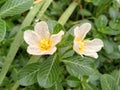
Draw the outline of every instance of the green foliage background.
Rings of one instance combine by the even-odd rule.
[[[33,5],[34,0],[0,0],[0,90],[120,90],[120,48],[120,0],[44,0],[38,4]],[[65,31],[65,35],[63,37],[62,41],[57,45],[58,49],[54,55],[50,56],[32,56],[26,53],[27,44],[23,41],[23,32],[28,29],[33,29],[36,22],[41,20],[46,21],[48,24],[51,33],[58,33],[61,29]],[[82,57],[74,52],[72,48],[73,42],[73,31],[75,26],[80,25],[85,22],[88,22],[92,24],[92,30],[88,33],[87,38],[93,39],[94,38],[98,38],[102,39],[104,43],[104,48],[98,53],[100,58],[96,59],[88,57]]]

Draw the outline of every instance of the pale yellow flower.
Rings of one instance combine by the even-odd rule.
[[[44,0],[35,0],[34,3],[35,4],[39,3]]]
[[[74,36],[75,36],[74,40],[74,44],[73,47],[74,51],[81,55],[82,57],[84,55],[96,58],[98,58],[98,56],[97,52],[100,51],[103,46],[103,41],[97,38],[96,38],[92,40],[84,40],[84,39],[86,35],[90,30],[91,28],[91,24],[89,23],[85,23],[83,24],[79,27],[77,27],[79,26],[75,27],[74,32]]]
[[[25,42],[29,45],[27,49],[27,51],[29,54],[36,55],[51,55],[55,52],[57,48],[56,49],[56,44],[57,44],[61,41],[62,37],[62,36],[64,33],[64,31],[61,31],[57,34],[50,35],[50,34],[47,23],[43,21],[40,22],[39,22],[35,25],[35,29],[34,31],[30,30],[26,30],[24,33],[24,38]]]

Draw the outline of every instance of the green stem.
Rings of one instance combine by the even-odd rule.
[[[67,21],[73,12],[77,5],[77,3],[76,2],[72,2],[68,8],[66,10],[61,16],[59,20],[58,19],[58,23],[61,23],[59,24],[64,25]]]
[[[45,12],[49,6],[52,2],[54,0],[46,0],[46,2],[41,9],[37,16],[37,19],[41,19],[42,16]]]
[[[20,29],[15,38],[12,44],[11,45],[10,49],[6,58],[5,57],[5,61],[0,74],[0,85],[1,85],[6,75],[6,73],[7,73],[10,66],[18,50],[20,46],[23,42],[23,34],[22,29],[26,26],[30,25],[38,11],[39,11],[39,7],[40,8],[42,4],[38,4],[40,5],[35,5],[33,9],[31,9],[31,10],[26,17],[22,24]]]

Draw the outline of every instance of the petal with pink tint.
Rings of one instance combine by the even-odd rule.
[[[47,23],[45,21],[41,21],[41,22],[36,23],[35,27],[35,31],[40,37],[40,38],[44,39],[42,38],[49,38],[50,36],[50,34]]]
[[[79,28],[78,26],[74,29],[74,33],[75,37],[80,38],[82,40],[85,38],[86,34],[90,31],[91,27],[91,24],[89,23],[86,23],[82,24]]]
[[[73,50],[79,54],[81,54],[79,52],[79,48],[80,44],[78,42],[74,41]]]
[[[51,37],[52,43],[53,41],[53,46],[54,46],[61,41],[62,37],[63,34],[64,36],[64,31],[61,31],[57,34],[53,34]]]
[[[99,39],[96,38],[92,40],[86,40],[85,43],[85,51],[90,52],[97,52],[101,50],[101,49],[104,45],[103,46],[103,41]]]
[[[31,30],[27,30],[24,32],[24,36],[23,37],[26,43],[30,45],[36,45],[39,41],[40,39],[36,32],[35,32]]]
[[[98,54],[95,52],[84,52],[83,55],[89,56],[97,59],[98,58]]]
[[[50,50],[46,51],[42,51],[38,48],[40,47],[30,46],[28,46],[27,51],[29,54],[34,55],[51,55],[58,49],[56,47],[52,47]]]

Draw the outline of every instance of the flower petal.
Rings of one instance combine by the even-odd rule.
[[[28,46],[27,51],[29,54],[34,55],[41,55],[40,49],[36,46]]]
[[[94,57],[94,58],[98,58],[98,54],[96,52],[100,51],[103,46],[103,44],[102,40],[96,38],[96,39],[91,40],[87,40],[83,43],[85,43],[85,48],[83,54],[84,55]]]
[[[74,29],[74,33],[75,37],[80,38],[82,40],[85,38],[86,34],[90,31],[91,27],[91,24],[89,23],[86,23],[82,24],[79,28],[78,26]]]
[[[103,46],[103,41],[99,39],[96,38],[92,40],[86,40],[85,43],[85,51],[90,52],[97,52],[101,50],[101,49],[104,45]]]
[[[90,56],[96,58],[98,58],[98,56],[96,52],[86,52],[88,51],[80,53],[79,48],[80,44],[78,42],[74,42],[73,49],[74,51],[83,57],[83,55]]]
[[[35,32],[31,30],[26,30],[24,33],[24,37],[23,37],[26,43],[30,45],[36,45],[40,38],[39,37],[36,32]]]
[[[89,56],[97,59],[98,58],[98,54],[95,52],[84,52],[83,55]]]
[[[51,36],[51,40],[53,41],[53,46],[54,46],[61,41],[62,37],[63,34],[64,36],[64,31],[61,31],[57,34],[55,34]]]
[[[48,38],[50,35],[47,23],[45,21],[41,21],[41,22],[36,23],[35,28],[35,32],[38,33],[39,36],[43,39],[44,38]]]
[[[78,42],[74,41],[73,49],[76,53],[80,54],[79,49],[80,44]]]
[[[29,54],[34,55],[51,55],[58,49],[55,47],[51,48],[51,50],[49,51],[41,51],[38,47],[32,46],[28,46],[27,51]]]

